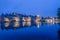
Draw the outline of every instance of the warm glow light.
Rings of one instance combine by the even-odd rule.
[[[13,20],[17,21],[16,22],[20,21],[20,18],[18,17],[13,17]]]
[[[15,22],[14,25],[14,27],[19,27],[20,26],[19,22]]]
[[[53,18],[49,19],[46,19],[47,24],[48,23],[50,23],[54,24],[55,23],[55,19]]]
[[[38,29],[40,26],[40,16],[38,14],[35,21],[36,23]]]
[[[36,24],[39,24],[40,22],[40,18],[36,18],[36,21],[35,19]]]
[[[31,26],[31,17],[27,17],[26,22],[27,20],[27,26]]]
[[[27,22],[27,26],[31,26],[31,22]]]
[[[4,18],[4,22],[5,21],[11,22],[10,21],[8,18]]]

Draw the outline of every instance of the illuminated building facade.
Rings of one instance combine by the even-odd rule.
[[[59,22],[57,20],[59,19],[52,17],[50,19],[50,17],[41,19],[39,15],[34,16],[30,15],[25,15],[14,13],[12,14],[4,15],[2,14],[0,18],[0,23],[2,24],[1,27],[2,29],[7,28],[8,29],[15,28],[13,29],[18,28],[20,28],[29,26],[29,27],[33,26],[37,26],[37,28],[39,28],[41,23],[46,22],[47,23],[53,23],[54,25],[55,22]],[[44,21],[43,22],[40,20],[43,20],[44,19]],[[12,25],[13,25],[13,26],[12,27]],[[3,27],[2,28],[2,26],[3,26]]]

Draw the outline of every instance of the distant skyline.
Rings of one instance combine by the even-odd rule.
[[[18,13],[30,15],[30,14],[33,15],[39,15],[44,17],[48,16],[52,16],[52,17],[56,16],[57,12],[57,10],[60,6],[60,0],[0,0],[0,13],[4,13],[17,12]]]

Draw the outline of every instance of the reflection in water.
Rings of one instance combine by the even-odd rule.
[[[50,24],[49,22],[46,24],[50,25],[57,24],[55,22],[51,22]]]
[[[26,26],[26,21],[22,22],[22,25],[25,26]]]
[[[54,24],[54,23],[55,22],[51,23]]]
[[[0,26],[1,28],[1,24],[0,22]]]
[[[10,23],[11,22],[7,22],[3,24],[6,26],[4,27],[9,27]]]
[[[37,28],[39,28],[41,24],[41,22],[36,24],[37,26]]]
[[[10,26],[10,22],[5,22],[5,23],[3,23],[4,24],[4,26],[3,25],[1,27],[4,27],[5,28],[5,27],[11,27],[12,30],[13,28],[17,28],[17,27],[20,28],[20,27],[23,27],[24,28],[26,26],[27,28],[28,26],[32,26],[32,24],[34,22],[28,21],[26,22],[26,21],[24,21],[22,22],[22,25],[20,25],[20,22],[17,22],[15,21],[14,24],[11,25],[11,26]],[[43,24],[38,20],[35,21],[35,23],[33,24],[33,26],[37,26],[38,29]],[[60,40],[60,29],[58,33],[59,40]],[[56,24],[53,22],[52,23],[46,23],[48,25],[48,24],[50,25],[50,24]],[[60,25],[60,22],[59,25]],[[14,27],[12,28],[12,27]],[[0,24],[1,25],[1,24]],[[24,27],[23,26],[24,26]],[[53,28],[52,29],[53,29]]]
[[[60,28],[58,31],[58,39],[60,40]]]
[[[60,23],[57,24],[60,26]]]
[[[18,22],[14,22],[14,27],[19,27],[20,25],[20,23]]]
[[[2,26],[1,24],[2,28],[8,28],[6,29],[11,28],[11,29],[16,28],[20,28],[27,27],[30,26],[28,27],[33,26],[37,26],[39,29],[40,25],[40,22],[32,23],[34,22],[28,21],[17,22],[19,21],[15,22],[17,21],[13,22],[2,22]]]
[[[28,21],[16,22],[17,21],[13,22],[3,22],[2,24],[2,28],[8,27],[12,29],[15,28],[20,28],[26,27],[30,26],[28,27],[32,26],[36,26],[38,29],[41,25],[48,24],[46,25],[54,24],[56,23],[43,23],[38,20],[36,20],[35,23],[31,22],[32,21]]]
[[[27,24],[25,25],[30,26],[31,26],[31,17],[29,17],[25,20],[27,20]]]
[[[27,22],[27,26],[31,26],[31,22]]]
[[[35,22],[37,26],[38,29],[40,26],[40,19],[38,15],[35,21]]]
[[[60,20],[58,24],[59,25],[58,34],[58,40],[60,40]]]

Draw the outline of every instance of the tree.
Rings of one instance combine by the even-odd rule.
[[[60,18],[60,8],[58,8],[58,13],[57,14],[59,20]]]
[[[60,27],[60,9],[59,7],[58,10],[57,16],[59,20],[58,21],[59,23],[58,23]],[[60,28],[59,27],[59,29],[60,29]]]
[[[60,8],[58,8],[58,13],[57,14],[59,20],[60,18]],[[58,33],[58,39],[60,40],[60,28],[59,26]],[[60,27],[60,20],[58,24],[59,24]]]

